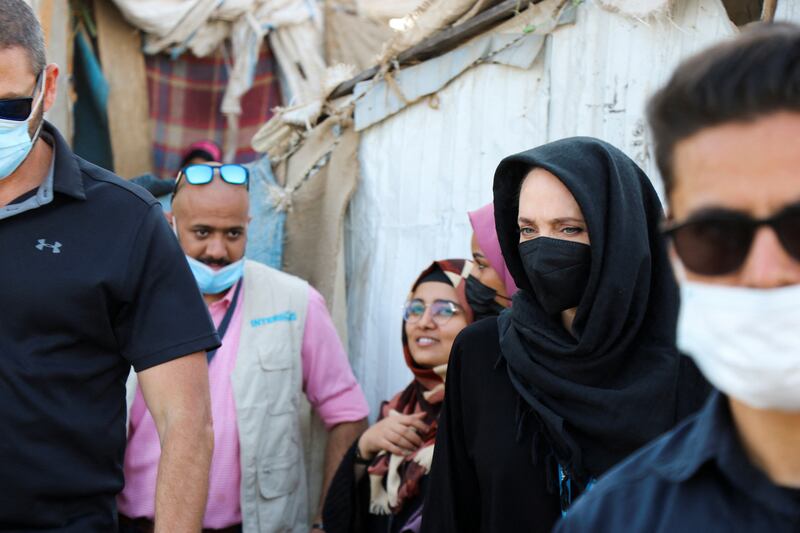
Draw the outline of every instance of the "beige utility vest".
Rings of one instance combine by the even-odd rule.
[[[309,293],[308,284],[300,279],[248,259],[244,265],[243,312],[238,354],[231,378],[236,408],[240,450],[241,486],[241,509],[244,533],[308,533],[309,506],[306,469],[301,428],[309,424],[310,411],[302,390],[302,362],[301,353]],[[128,383],[128,410],[132,403],[136,388],[135,373]]]

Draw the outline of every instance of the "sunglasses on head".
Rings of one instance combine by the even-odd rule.
[[[227,183],[235,185],[243,185],[249,189],[249,172],[247,168],[238,164],[225,164],[220,166],[216,166],[205,164],[193,164],[185,167],[180,171],[176,180],[173,195],[174,196],[177,191],[182,178],[192,185],[203,185],[211,182],[215,173],[218,172],[221,179]]]
[[[762,226],[772,227],[786,253],[800,262],[800,203],[787,206],[771,217],[756,219],[740,211],[721,209],[713,209],[691,217],[684,222],[665,225],[664,233],[671,238],[677,254],[686,268],[699,275],[718,276],[733,273],[742,267],[750,251],[757,229]]]
[[[418,322],[425,314],[426,310],[430,307],[431,311],[432,319],[436,324],[441,326],[448,322],[451,318],[460,312],[460,305],[454,302],[447,300],[437,300],[428,305],[419,299],[414,299],[409,301],[404,305],[403,314],[404,321],[412,324]]]

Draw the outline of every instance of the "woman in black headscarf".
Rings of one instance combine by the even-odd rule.
[[[663,209],[649,180],[633,161],[614,147],[591,137],[560,140],[504,159],[496,171],[494,185],[495,217],[501,248],[509,270],[520,290],[513,298],[513,306],[496,320],[483,320],[464,330],[454,343],[423,523],[423,532],[548,532],[572,501],[609,468],[698,408],[709,390],[695,367],[674,348],[679,295],[659,229]]]

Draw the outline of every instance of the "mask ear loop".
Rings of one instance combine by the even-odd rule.
[[[29,121],[34,114],[37,108],[43,101],[44,87],[45,89],[46,72],[43,70],[40,75],[41,80],[39,94],[33,106],[32,106],[30,114],[26,120]],[[39,136],[44,122],[44,113],[42,119],[38,125],[36,130],[31,138],[31,142],[35,143]]]

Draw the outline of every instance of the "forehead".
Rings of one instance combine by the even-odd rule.
[[[448,300],[457,301],[457,294],[453,286],[446,283],[433,281],[431,282],[425,282],[418,285],[413,294],[413,298],[422,300],[427,303],[430,303],[436,300]]]
[[[787,204],[800,201],[800,113],[781,112],[763,117],[748,123],[729,123],[705,129],[677,143],[673,154],[674,184],[670,199],[671,215],[677,219],[682,219],[701,209],[717,207],[741,210],[758,217],[768,216]]]
[[[173,207],[176,216],[191,224],[203,224],[211,226],[222,225],[243,225],[248,221],[249,198],[246,188],[242,186],[228,184],[215,177],[210,183],[203,185],[193,185],[186,183],[182,185],[175,198]]]
[[[0,98],[9,98],[30,96],[31,89],[36,80],[36,76],[33,72],[31,66],[30,58],[27,52],[21,47],[16,46],[8,48],[4,48],[0,47]]]
[[[545,219],[563,217],[581,217],[581,212],[576,200],[570,191],[559,178],[547,170],[540,168],[535,168],[528,173],[524,180],[520,191],[519,210],[519,216],[531,219]]]
[[[480,246],[477,239],[477,235],[473,232],[471,239],[470,246],[471,244],[471,251],[474,253],[478,253],[483,254],[483,251]]]

